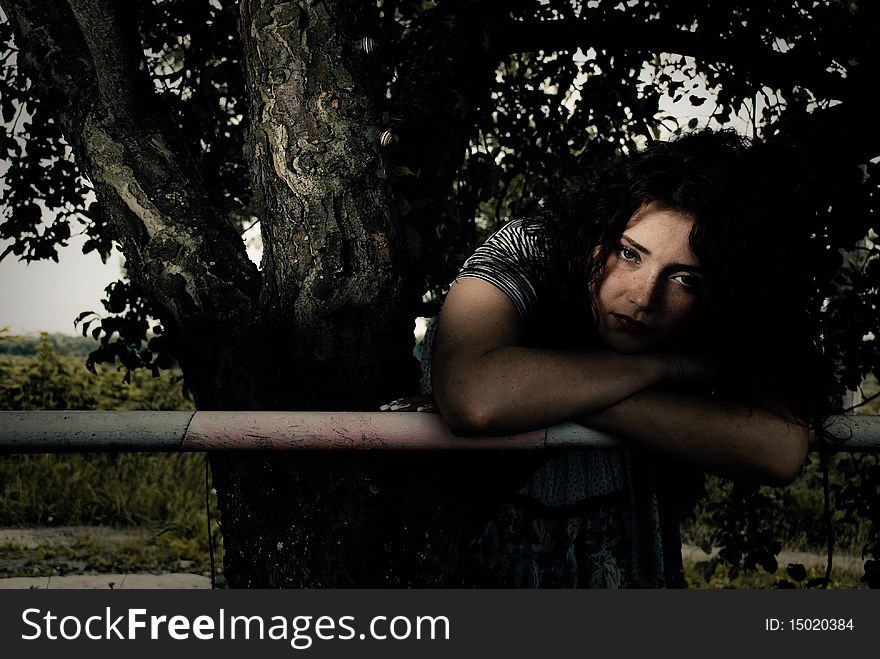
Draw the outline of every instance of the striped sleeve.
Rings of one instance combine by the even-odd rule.
[[[492,284],[509,297],[523,320],[527,320],[537,301],[537,279],[538,267],[541,260],[535,235],[525,229],[523,219],[518,219],[510,222],[496,232],[466,260],[455,281],[470,277],[482,279]]]

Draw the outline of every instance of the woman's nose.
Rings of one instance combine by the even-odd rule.
[[[640,310],[646,312],[652,312],[657,310],[661,296],[659,277],[646,275],[638,278],[633,283],[630,293],[630,301]]]

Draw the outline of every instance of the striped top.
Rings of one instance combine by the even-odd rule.
[[[510,222],[496,232],[466,260],[456,280],[469,277],[482,279],[494,285],[509,297],[523,320],[528,322],[538,298],[538,286],[544,279],[543,265],[547,262],[538,244],[538,234],[532,229],[524,224],[524,220],[518,219]]]

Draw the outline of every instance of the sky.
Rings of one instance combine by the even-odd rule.
[[[10,334],[34,334],[43,331],[53,333],[75,334],[74,319],[84,311],[104,312],[101,302],[105,286],[121,278],[123,258],[115,249],[105,265],[96,253],[82,254],[82,246],[86,239],[84,236],[73,236],[67,246],[58,249],[59,261],[39,261],[26,264],[10,254],[0,264],[0,329],[7,328]],[[248,254],[257,264],[260,259],[259,228],[255,227],[244,234]],[[0,241],[0,254],[9,245],[10,241]]]
[[[59,264],[52,261],[39,261],[28,264],[18,261],[11,253],[0,264],[0,328],[6,327],[11,334],[37,333],[41,331],[76,334],[73,321],[83,311],[103,311],[100,302],[105,286],[121,277],[121,257],[115,251],[105,266],[95,252],[83,256],[81,252],[85,237],[72,238],[69,246],[59,249]],[[0,252],[8,246],[9,240],[0,243]]]

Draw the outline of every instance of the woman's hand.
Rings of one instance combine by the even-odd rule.
[[[380,407],[380,411],[438,413],[432,396],[413,396],[394,400]]]

